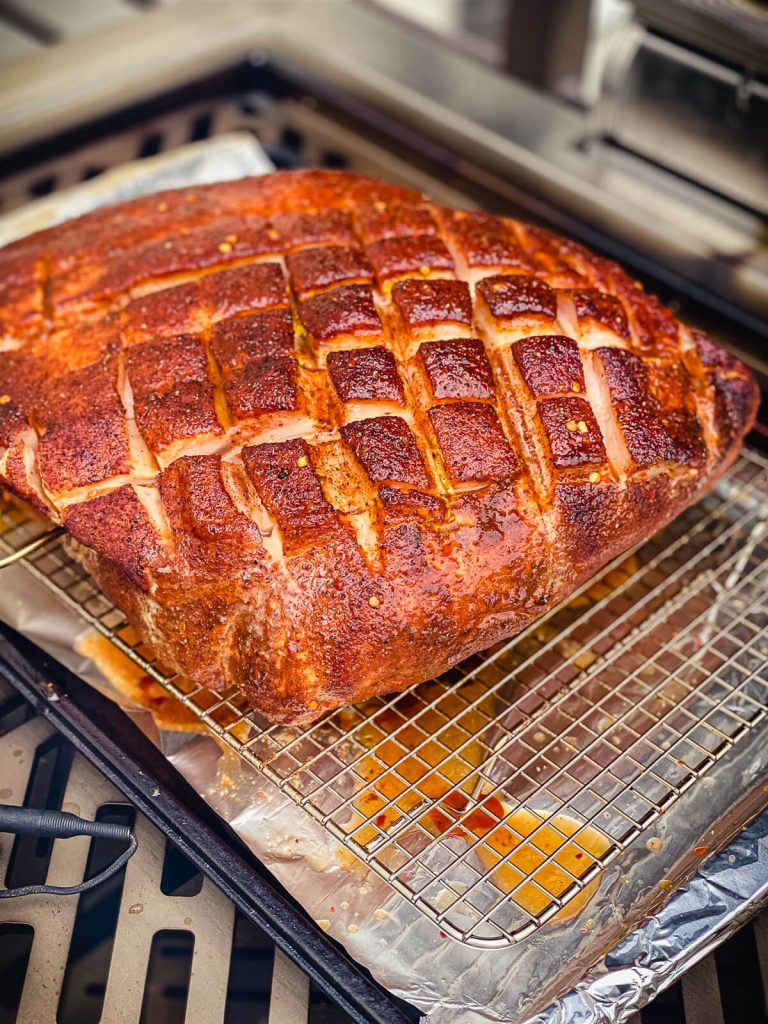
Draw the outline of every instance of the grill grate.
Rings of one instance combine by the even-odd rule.
[[[138,814],[134,825],[140,844],[131,864],[107,883],[82,896],[28,896],[3,901],[0,912],[0,1019],[25,1024],[53,1021],[63,1024],[193,1021],[217,1022],[266,1021],[272,1023],[349,1024],[350,1018],[310,986],[309,979],[207,879],[202,877],[146,818]],[[17,806],[58,806],[90,818],[104,814],[133,823],[134,813],[114,787],[43,720],[0,680],[0,761],[3,765],[3,801]],[[83,838],[48,842],[32,837],[17,857],[12,839],[0,844],[0,887],[42,882],[71,884],[89,876],[88,865],[102,842]],[[102,860],[107,863],[116,853],[102,849]]]
[[[252,132],[277,168],[287,169],[309,166],[353,169],[428,192],[437,203],[470,207],[474,204],[465,195],[403,157],[395,154],[373,138],[363,136],[359,127],[352,129],[330,114],[291,96],[276,98],[266,92],[253,91],[188,105],[101,137],[72,151],[58,154],[45,162],[9,175],[0,180],[0,212],[9,212],[35,200],[96,177],[104,171],[144,157],[171,151],[190,142],[238,131]]]
[[[32,572],[198,716],[222,740],[298,802],[344,844],[452,936],[477,946],[500,946],[521,939],[558,913],[738,740],[764,720],[768,704],[768,460],[748,449],[716,490],[641,547],[613,563],[563,605],[515,639],[471,660],[435,681],[329,715],[306,729],[271,726],[250,710],[236,690],[217,693],[162,670],[122,616],[69,555],[61,537],[30,553],[23,561]],[[8,505],[0,514],[0,546],[9,553],[29,543],[44,528]]]

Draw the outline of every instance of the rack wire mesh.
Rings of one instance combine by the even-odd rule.
[[[748,449],[716,490],[643,545],[612,563],[571,598],[518,637],[462,664],[442,677],[399,694],[332,713],[308,728],[272,726],[248,708],[239,691],[214,692],[163,670],[123,617],[68,553],[65,539],[57,536],[20,559],[28,569],[204,722],[220,740],[268,777],[451,936],[476,946],[495,947],[519,940],[562,911],[676,799],[766,717],[768,701],[768,460]],[[46,527],[8,502],[0,508],[0,549],[9,554],[27,547]]]

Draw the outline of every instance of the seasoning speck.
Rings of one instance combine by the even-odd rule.
[[[276,240],[280,238],[280,233],[274,228],[269,228],[267,231],[267,236],[272,240]]]
[[[653,837],[647,840],[646,844],[646,848],[652,853],[658,853],[662,848],[662,842],[659,838]]]
[[[380,606],[380,602],[379,598],[374,595],[369,598],[368,602],[371,607],[376,608]]]
[[[378,920],[384,920],[389,918],[389,915],[387,911],[381,908],[377,908],[374,912],[374,918]]]
[[[348,933],[353,934],[357,933],[358,929],[358,925],[354,924],[355,923],[350,923],[347,928]]]
[[[226,241],[219,243],[218,247],[217,247],[219,251],[226,254],[232,252],[232,243]]]
[[[577,424],[578,431],[583,434],[588,433],[588,427],[585,421],[579,420]]]
[[[694,849],[694,855],[701,857],[706,856],[710,851],[709,847],[705,846],[699,846]]]
[[[572,432],[577,430],[577,423],[574,419],[570,419],[566,421],[565,427],[568,431]]]
[[[419,268],[419,273],[425,277],[429,275],[430,271],[430,267],[426,265],[421,265]]]
[[[573,381],[572,384],[572,390],[576,393],[580,393],[581,391],[581,386],[579,382],[577,381]]]
[[[374,208],[379,211],[383,211],[387,208],[387,204],[380,200],[374,202]]]
[[[600,474],[597,472],[592,472],[589,476],[589,482],[595,484],[600,482],[601,478]]]
[[[303,468],[308,465],[308,460],[306,456],[300,456],[297,460],[298,467]]]
[[[0,395],[0,405],[8,404],[11,400],[11,396],[8,394]]]
[[[134,915],[139,914],[143,912],[143,904],[137,903],[129,907],[128,913]]]
[[[316,924],[324,931],[328,931],[330,927],[331,922],[327,919],[316,919]]]

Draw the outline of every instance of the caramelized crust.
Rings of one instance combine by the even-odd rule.
[[[236,684],[262,713],[274,721],[305,722],[338,705],[404,688],[523,628],[615,555],[651,534],[709,488],[733,461],[756,413],[757,386],[737,359],[685,326],[614,264],[539,228],[483,213],[442,210],[411,191],[343,172],[293,172],[152,196],[86,216],[0,249],[0,484],[67,528],[78,556],[169,667],[216,688]]]
[[[420,346],[419,351],[432,393],[436,399],[493,399],[495,395],[493,374],[482,342],[478,339],[457,339],[444,342],[425,342]]]
[[[373,483],[399,483],[427,489],[429,482],[417,444],[406,422],[400,416],[385,416],[350,423],[341,428],[341,434]]]
[[[404,394],[395,359],[391,351],[383,345],[328,353],[327,364],[335,388],[342,402],[365,400],[392,401],[402,406],[404,402]]]

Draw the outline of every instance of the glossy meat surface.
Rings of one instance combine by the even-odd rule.
[[[686,326],[612,263],[535,227],[483,213],[445,210],[412,191],[341,172],[305,171],[165,193],[90,214],[0,250],[0,484],[68,528],[74,550],[167,666],[214,687],[239,686],[256,708],[272,721],[310,721],[325,710],[430,678],[462,658],[524,628],[611,558],[661,527],[712,485],[735,457],[756,412],[757,386],[737,360]]]

